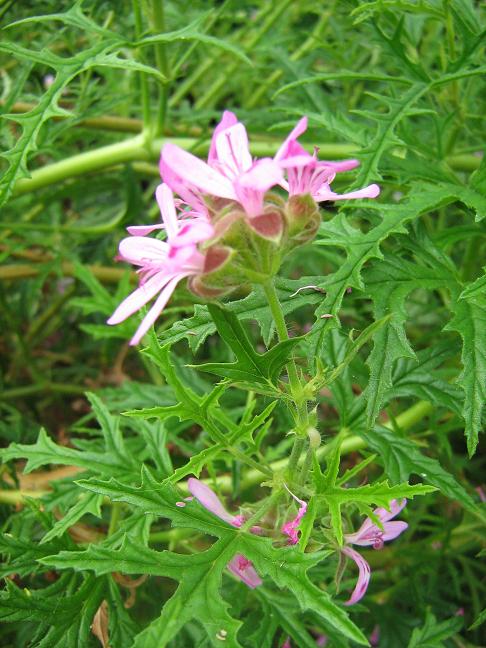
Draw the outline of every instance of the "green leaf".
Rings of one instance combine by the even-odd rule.
[[[147,636],[151,638],[153,632],[166,628],[167,636],[172,636],[192,614],[199,614],[187,602],[190,592],[194,590],[194,582],[200,582],[204,592],[210,591],[214,601],[218,601],[217,591],[225,564],[237,553],[242,553],[253,562],[261,575],[268,574],[278,586],[291,588],[303,609],[312,609],[338,630],[359,643],[367,644],[364,636],[349,619],[346,613],[333,602],[328,594],[313,585],[306,575],[307,570],[322,558],[317,554],[303,554],[298,549],[289,547],[274,549],[270,540],[240,532],[207,511],[196,501],[189,502],[184,508],[175,505],[179,498],[175,490],[165,484],[158,484],[146,470],[143,485],[137,488],[112,480],[105,482],[93,480],[79,482],[82,486],[117,501],[124,501],[145,511],[170,518],[175,526],[192,528],[208,533],[221,539],[207,551],[193,556],[171,554],[167,552],[158,553],[134,547],[132,552],[128,540],[125,546],[130,550],[109,553],[104,547],[92,546],[85,552],[64,552],[43,561],[59,568],[92,568],[99,574],[109,571],[121,571],[127,573],[150,573],[179,578],[187,570],[190,586],[180,585],[180,595],[175,594],[164,609],[160,622],[155,621],[155,629],[147,630]],[[212,607],[206,613],[205,623],[210,615],[216,613]],[[194,572],[198,573],[198,580],[192,580]],[[200,590],[196,589],[193,596],[199,595]],[[209,570],[211,575],[203,576]],[[148,642],[139,646],[149,646]],[[210,625],[213,632],[216,626]]]
[[[235,314],[227,309],[212,304],[207,306],[220,335],[236,356],[236,361],[232,363],[206,363],[193,366],[199,370],[214,373],[235,383],[244,385],[251,389],[261,389],[275,391],[275,384],[292,350],[301,341],[298,337],[279,342],[263,355],[256,352],[246,333]]]
[[[372,258],[383,258],[379,247],[387,238],[394,234],[406,233],[405,224],[442,204],[444,200],[444,193],[440,187],[416,188],[412,185],[410,197],[399,205],[366,202],[366,209],[379,214],[382,218],[380,223],[365,233],[351,226],[346,215],[342,212],[329,222],[322,225],[320,231],[323,237],[317,240],[316,245],[337,246],[346,250],[347,258],[340,264],[339,269],[317,284],[326,291],[326,296],[316,312],[317,320],[310,334],[314,350],[314,355],[318,357],[328,332],[339,325],[338,313],[347,289],[351,288],[364,289],[364,284],[360,272],[365,263]],[[332,318],[321,319],[322,314],[332,314]]]
[[[19,589],[11,581],[7,581],[7,589],[0,593],[0,618],[6,622],[34,620],[38,628],[36,638],[41,640],[34,644],[40,648],[76,648],[90,645],[92,636],[91,629],[93,618],[105,594],[106,586],[106,579],[97,579],[89,576],[79,583],[79,578],[74,579],[69,575],[69,581],[64,579],[50,587],[38,590]],[[63,590],[68,582],[69,586]]]
[[[339,545],[343,544],[344,540],[342,524],[341,507],[347,503],[360,503],[368,506],[375,505],[379,507],[389,508],[390,500],[397,499],[412,499],[416,496],[428,494],[436,490],[435,486],[429,486],[421,484],[413,485],[405,483],[390,486],[388,481],[385,481],[354,488],[327,487],[316,496],[322,501],[327,503],[331,517],[331,521],[332,527]]]
[[[437,487],[445,496],[457,500],[467,509],[473,512],[478,512],[478,508],[471,497],[454,476],[445,470],[436,459],[425,456],[413,441],[399,436],[382,425],[371,430],[359,432],[373,450],[379,453],[384,463],[386,474],[393,483],[402,482],[408,479],[413,474],[420,476],[425,481]]]
[[[197,350],[207,337],[216,331],[216,327],[207,307],[196,304],[193,317],[182,319],[176,322],[166,331],[162,332],[159,340],[170,345],[182,339],[187,339],[193,352]],[[268,308],[268,302],[261,286],[255,286],[253,292],[245,298],[225,303],[225,307],[234,313],[240,321],[247,320],[254,320],[260,325],[265,344],[268,346],[273,336],[274,330],[273,320]],[[315,291],[295,292],[304,286],[318,284],[321,280],[321,276],[302,277],[298,280],[291,280],[276,276],[275,283],[277,292],[284,314],[288,315],[294,311],[306,305],[319,303],[322,299],[322,295]]]
[[[482,428],[482,414],[486,398],[486,298],[478,296],[468,299],[458,299],[453,305],[454,316],[447,326],[445,330],[456,330],[463,340],[462,357],[463,370],[458,381],[464,392],[465,397],[463,410],[462,414],[465,422],[465,434],[470,458],[475,452],[478,442],[479,432]]]
[[[62,519],[58,521],[48,533],[42,538],[41,543],[43,544],[54,538],[62,535],[74,524],[82,517],[86,514],[90,514],[100,518],[101,514],[101,508],[103,497],[92,492],[87,494],[81,494],[78,501],[68,512]]]
[[[3,555],[7,557],[0,567],[0,576],[4,577],[12,574],[16,574],[20,577],[24,577],[44,570],[38,561],[41,558],[68,548],[69,544],[63,540],[57,540],[48,543],[40,544],[24,537],[15,537],[11,534],[7,533],[3,533],[0,537],[0,550]]]
[[[413,632],[407,648],[446,648],[447,644],[444,642],[458,633],[463,624],[463,619],[457,616],[442,622],[438,622],[434,615],[428,609],[424,624],[421,628],[415,628]]]
[[[407,316],[405,301],[408,295],[419,287],[430,290],[449,287],[454,278],[448,270],[441,266],[432,268],[419,265],[396,256],[388,255],[384,260],[376,262],[364,275],[366,290],[373,300],[375,317],[382,317],[386,312],[392,317],[387,323],[374,337],[374,346],[367,360],[370,371],[369,382],[363,396],[367,404],[367,424],[371,428],[383,404],[386,392],[392,387],[392,372],[395,362],[401,358],[415,359],[415,355],[407,340],[404,327]]]

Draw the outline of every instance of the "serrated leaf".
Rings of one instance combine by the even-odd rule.
[[[87,513],[99,517],[101,516],[101,505],[103,500],[102,496],[92,493],[81,495],[78,501],[67,513],[63,518],[56,523],[53,527],[41,540],[41,545],[61,535]]]
[[[465,433],[469,455],[474,455],[479,439],[479,432],[482,428],[482,414],[486,398],[486,298],[477,297],[470,299],[458,299],[452,306],[454,314],[453,318],[446,327],[446,330],[456,330],[463,340],[462,357],[463,370],[459,378],[458,382],[464,391],[465,399],[462,413],[465,423]]]
[[[458,500],[467,510],[477,513],[479,509],[471,497],[454,476],[445,470],[436,459],[424,455],[413,441],[399,436],[382,425],[371,430],[359,431],[361,435],[372,449],[379,453],[384,463],[386,473],[393,483],[405,481],[413,474],[420,476],[425,481],[435,486],[447,497]]]
[[[463,618],[456,616],[445,621],[438,622],[434,615],[428,610],[426,614],[425,623],[421,628],[416,628],[413,632],[407,648],[444,648],[447,644],[443,642],[452,637],[459,631],[463,624]]]
[[[123,501],[155,514],[170,518],[175,526],[193,528],[220,538],[221,540],[204,553],[191,556],[182,555],[174,557],[167,552],[160,554],[145,549],[141,554],[139,561],[135,550],[124,557],[123,551],[109,553],[101,546],[93,546],[86,552],[65,552],[44,561],[59,568],[76,567],[80,569],[87,565],[99,573],[107,571],[124,571],[128,573],[138,573],[142,570],[163,575],[162,570],[180,576],[188,566],[193,564],[196,571],[203,564],[208,569],[207,559],[213,567],[211,586],[214,598],[225,564],[237,553],[242,553],[252,561],[260,574],[268,574],[279,587],[289,587],[294,591],[302,608],[314,610],[338,630],[359,643],[367,644],[363,635],[349,619],[345,612],[335,604],[327,594],[312,584],[306,575],[306,570],[321,559],[317,554],[304,554],[291,547],[275,549],[269,539],[260,538],[248,533],[241,533],[204,509],[197,501],[190,502],[184,507],[177,507],[178,495],[170,486],[158,484],[146,470],[142,486],[137,488],[112,480],[108,482],[93,480],[79,482],[84,487],[107,496],[116,501]],[[169,634],[179,629],[182,616],[180,598],[175,595],[166,612],[164,607],[163,620],[159,625],[156,621],[156,628],[168,627]],[[200,571],[199,578],[206,582]],[[183,587],[184,595],[187,599],[186,591]]]
[[[211,304],[208,309],[221,337],[231,349],[236,357],[236,361],[232,363],[206,363],[193,366],[198,370],[216,374],[235,383],[248,385],[254,388],[275,391],[275,385],[279,375],[287,361],[292,350],[301,340],[297,337],[282,341],[273,346],[270,350],[263,354],[257,353],[235,314],[227,309]]]

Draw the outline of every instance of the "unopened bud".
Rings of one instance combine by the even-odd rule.
[[[320,434],[316,428],[314,427],[309,427],[307,430],[308,440],[309,438],[309,443],[311,448],[316,449],[320,446],[321,442],[321,438]]]

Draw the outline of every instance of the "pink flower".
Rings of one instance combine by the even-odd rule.
[[[358,531],[352,534],[345,534],[345,539],[348,544],[352,544],[360,546],[371,546],[377,550],[383,548],[384,542],[392,540],[399,536],[409,525],[402,521],[389,521],[393,518],[404,508],[407,502],[404,498],[402,501],[394,500],[390,501],[390,511],[383,508],[376,509],[374,513],[379,519],[384,529],[380,529],[370,518],[366,519]],[[359,571],[358,581],[350,598],[344,605],[351,605],[357,603],[365,594],[368,586],[371,574],[370,566],[364,558],[356,551],[348,546],[342,547],[342,552],[350,558],[357,564]]]
[[[296,502],[300,504],[296,517],[290,521],[284,524],[282,528],[282,533],[288,536],[288,544],[293,545],[297,544],[299,539],[298,534],[298,528],[300,524],[301,520],[305,514],[307,510],[307,503],[304,501],[298,498],[285,486],[287,490]]]
[[[210,238],[213,234],[213,228],[205,218],[196,218],[178,221],[172,192],[166,184],[160,184],[156,191],[156,198],[162,214],[163,225],[143,226],[128,228],[133,236],[123,239],[120,244],[119,251],[121,259],[140,267],[140,286],[119,305],[108,321],[109,325],[117,324],[123,321],[158,295],[158,296],[129,344],[133,345],[137,344],[157,318],[166,305],[177,285],[183,278],[199,274],[204,270],[204,255],[197,249],[197,244]],[[151,232],[162,227],[166,229],[167,241],[145,237]]]
[[[317,161],[317,150],[311,155],[298,143],[297,138],[307,130],[307,117],[303,117],[291,132],[278,151],[274,159],[282,165],[287,171],[287,181],[284,180],[281,184],[291,196],[310,193],[316,202],[343,200],[361,198],[376,198],[380,192],[378,185],[374,184],[359,190],[343,194],[337,194],[331,190],[330,185],[335,177],[336,173],[352,169],[359,165],[359,161],[352,159],[339,162],[323,161]]]
[[[191,494],[209,511],[232,526],[240,528],[244,521],[243,515],[233,515],[228,512],[214,491],[203,482],[195,478],[188,478],[188,487]],[[262,584],[262,581],[249,560],[241,554],[236,554],[228,564],[227,567],[234,575],[252,589]]]
[[[233,113],[225,110],[221,121],[216,128],[212,139],[207,163],[175,145],[169,143],[164,146],[161,153],[160,170],[163,180],[189,204],[198,209],[204,204],[204,195],[213,196],[240,203],[250,219],[260,215],[263,209],[263,199],[266,192],[272,187],[283,181],[283,173],[280,165],[269,157],[254,162],[249,151],[247,132],[243,124],[239,122]]]

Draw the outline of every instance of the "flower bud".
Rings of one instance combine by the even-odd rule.
[[[304,194],[291,196],[286,204],[285,215],[288,227],[288,250],[306,243],[314,238],[321,222],[321,218],[316,203],[310,194]]]
[[[316,428],[314,427],[309,427],[307,430],[307,435],[309,440],[309,444],[311,448],[316,449],[320,446],[321,442],[321,438],[320,434]]]

